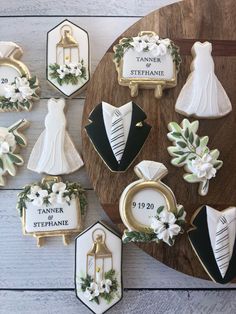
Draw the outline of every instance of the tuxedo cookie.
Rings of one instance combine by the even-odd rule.
[[[88,118],[91,123],[86,126],[85,129],[96,151],[110,170],[114,172],[125,172],[137,156],[145,142],[152,127],[144,121],[147,117],[145,113],[138,105],[133,102],[130,102],[120,107],[115,107],[105,102],[100,102],[91,113]]]
[[[213,281],[223,284],[225,284],[233,280],[236,275],[236,270],[235,266],[236,262],[236,247],[235,243],[236,235],[236,207],[230,207],[222,211],[218,211],[207,205],[200,207],[193,216],[191,221],[193,228],[188,231],[188,236],[195,253],[199,259],[205,270]]]

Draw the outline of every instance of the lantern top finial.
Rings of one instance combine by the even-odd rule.
[[[72,28],[68,25],[64,25],[61,29],[61,38],[59,42],[57,43],[57,47],[70,48],[74,47],[78,47],[78,45],[77,41],[73,38],[72,33]]]
[[[103,235],[99,233],[100,234],[97,234],[95,239],[93,243],[92,249],[89,251],[87,255],[93,256],[97,258],[101,258],[112,257],[112,253],[110,251],[107,247],[105,241],[105,234]],[[94,233],[101,229],[96,229],[95,231],[94,229],[93,235],[94,237]],[[101,231],[103,231],[102,229]]]

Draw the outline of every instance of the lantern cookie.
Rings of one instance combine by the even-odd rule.
[[[35,144],[30,156],[28,164],[28,169],[40,173],[46,173],[50,175],[59,175],[71,173],[83,166],[83,162],[70,137],[66,130],[66,119],[64,114],[65,100],[63,99],[49,99],[48,104],[48,113],[45,119],[45,130],[40,136]]]
[[[88,33],[83,29],[67,20],[65,20],[48,32],[47,37],[47,80],[63,94],[68,97],[80,91],[90,79],[90,67],[89,44],[89,40]]]
[[[110,170],[114,172],[123,172],[127,170],[142,148],[148,136],[151,129],[151,126],[144,122],[147,117],[144,111],[137,105],[133,102],[129,102],[121,107],[115,107],[105,102],[102,102],[93,109],[88,118],[91,123],[85,127],[88,135],[95,149]]]
[[[62,182],[60,177],[52,177],[48,176],[42,180],[42,182],[33,183],[24,187],[23,191],[18,194],[17,208],[20,214],[22,220],[23,232],[24,235],[30,235],[36,237],[37,241],[37,246],[40,247],[44,242],[44,237],[57,236],[62,236],[64,244],[69,244],[70,240],[70,236],[74,233],[79,233],[82,229],[82,219],[85,215],[86,199],[84,191],[78,183]]]
[[[169,245],[173,245],[178,234],[183,232],[183,226],[185,222],[185,212],[182,205],[177,205],[175,197],[170,188],[160,181],[162,178],[167,175],[168,171],[166,167],[161,163],[145,160],[136,165],[134,169],[135,172],[140,179],[132,183],[126,187],[121,196],[119,205],[120,215],[123,222],[128,229],[124,231],[123,240],[124,243],[131,242],[149,242],[153,241],[157,243],[163,241]]]
[[[102,223],[101,222],[97,222],[82,233],[76,238],[76,251],[75,274],[75,289],[77,298],[85,304],[93,313],[100,314],[105,312],[122,299],[122,292],[122,242],[119,236],[113,231]]]
[[[236,232],[236,207],[230,207],[222,211],[218,211],[208,205],[204,205],[197,210],[194,214],[191,221],[193,228],[188,231],[188,236],[191,244],[196,254],[204,268],[213,281],[224,284],[233,280],[236,276],[236,271],[235,267],[236,261],[236,248],[235,244]]]
[[[28,127],[29,123],[27,120],[23,119],[17,122],[11,126],[7,128],[3,127],[0,127],[0,186],[4,186],[5,184],[4,176],[8,174],[12,176],[16,176],[16,170],[15,166],[20,166],[24,163],[23,159],[20,155],[16,153],[20,147],[26,147],[27,143],[25,137],[18,132]]]
[[[222,161],[218,159],[220,152],[216,149],[210,150],[207,145],[209,140],[208,136],[200,137],[196,134],[199,126],[199,122],[195,121],[191,123],[185,118],[179,126],[176,122],[172,122],[168,124],[168,127],[171,132],[167,134],[168,139],[173,142],[174,146],[167,147],[168,152],[172,157],[171,164],[177,167],[181,167],[184,166],[184,169],[189,173],[183,175],[184,180],[190,183],[195,183],[199,182],[199,186],[198,193],[204,197],[208,192],[209,186],[209,180],[216,176],[217,171],[222,167],[223,163]]]
[[[31,77],[29,70],[19,59],[22,55],[23,51],[20,46],[12,42],[6,42],[2,41],[0,44],[0,111],[11,111],[30,110],[32,106],[32,102],[38,98],[37,93],[39,89],[38,86],[38,82],[35,76]]]
[[[118,74],[118,81],[120,85],[127,86],[130,88],[132,97],[138,96],[138,88],[150,89],[154,89],[155,98],[160,98],[162,95],[162,90],[166,88],[171,88],[176,86],[177,82],[177,72],[178,72],[181,60],[178,47],[169,38],[162,39],[154,32],[144,31],[139,33],[137,37],[122,38],[117,45],[114,46],[114,60]]]
[[[193,116],[201,118],[219,118],[228,114],[232,109],[231,103],[223,87],[214,73],[214,61],[211,55],[212,48],[212,44],[208,42],[201,43],[196,41],[192,48],[193,61],[191,65],[191,72],[187,80],[178,97],[175,107],[176,111],[186,116]]]

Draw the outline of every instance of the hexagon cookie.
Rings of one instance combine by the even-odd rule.
[[[75,289],[77,298],[87,306],[93,313],[100,314],[105,312],[122,299],[122,276],[121,271],[122,245],[121,238],[113,231],[101,222],[97,222],[82,233],[76,238],[76,255],[75,278]]]
[[[83,29],[68,20],[65,20],[59,24],[47,33],[47,80],[65,96],[69,97],[81,91],[89,80],[90,76],[89,38],[88,33]]]

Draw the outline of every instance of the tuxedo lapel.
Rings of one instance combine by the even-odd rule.
[[[85,126],[87,133],[95,148],[95,149],[103,160],[112,171],[116,171],[114,170],[117,169],[118,164],[116,159],[111,148],[109,140],[107,136],[103,116],[102,102],[100,104],[96,106],[94,110],[91,113],[88,118],[91,122],[89,125]]]
[[[226,283],[233,279],[236,274],[235,268],[234,271],[234,275],[232,278],[232,272],[229,276],[227,271],[225,276],[223,279],[216,262],[212,247],[211,245],[209,233],[207,221],[207,213],[206,206],[202,206],[192,222],[194,229],[188,230],[188,236],[191,243],[197,255],[205,269],[210,276],[213,280],[219,283]],[[230,261],[230,265],[233,258],[236,260],[236,254],[233,255]]]
[[[132,103],[132,115],[130,128],[124,152],[122,157],[120,163],[118,163],[114,155],[107,135],[103,117],[103,112],[102,103],[100,103],[91,113],[88,119],[92,122],[85,127],[86,131],[96,150],[108,167],[113,171],[121,172],[126,170],[135,158],[141,149],[150,131],[151,127],[143,121],[146,119],[146,115],[140,107],[134,103]]]
[[[118,166],[119,171],[123,171],[126,170],[136,157],[144,144],[146,140],[151,129],[151,126],[144,122],[144,121],[147,117],[143,110],[137,105],[133,102],[132,103],[132,116],[130,128],[125,149],[120,163]]]
[[[236,276],[236,235],[235,238],[234,243],[232,256],[229,263],[229,266],[226,273],[224,278],[225,282],[223,283],[226,283],[232,281]]]

